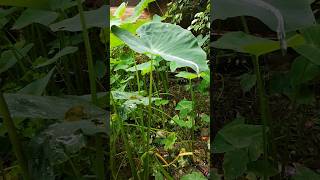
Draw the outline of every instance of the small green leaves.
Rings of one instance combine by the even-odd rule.
[[[177,125],[183,128],[186,128],[191,129],[193,125],[192,118],[190,118],[186,121],[182,119],[179,119],[181,118],[177,115],[175,115],[172,119]]]
[[[159,64],[157,62],[152,60],[153,61],[152,64],[152,68],[151,65],[151,61],[146,62],[138,65],[136,67],[134,66],[130,68],[127,69],[127,71],[129,71],[134,72],[138,70],[139,71],[141,71],[141,74],[144,75],[151,72],[151,70],[153,71],[155,70],[155,66]]]
[[[165,105],[169,103],[169,100],[161,99],[155,101],[155,105],[158,106]]]
[[[183,175],[185,176],[181,177],[181,180],[207,180],[207,178],[202,174],[198,172],[193,172],[187,175]]]
[[[162,142],[165,146],[164,145],[165,150],[167,150],[172,149],[174,144],[177,139],[176,134],[174,133],[170,133],[170,135],[166,138],[162,140]]]
[[[186,117],[188,113],[190,113],[192,111],[193,107],[193,102],[191,101],[185,100],[185,99],[181,101],[177,104],[177,105],[175,109],[176,110],[180,111],[180,113],[179,113],[182,118]]]
[[[209,116],[206,114],[201,114],[201,119],[203,122],[210,123],[210,116]]]
[[[174,76],[179,77],[180,77],[191,80],[192,79],[199,77],[197,74],[183,71],[180,72]]]

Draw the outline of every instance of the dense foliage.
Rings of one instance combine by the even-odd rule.
[[[86,6],[79,1],[1,1],[0,14],[0,38],[0,72],[1,76],[0,99],[0,179],[35,179],[39,180],[62,179],[75,179],[92,178],[102,180],[106,178],[105,167],[105,153],[107,145],[106,118],[107,96],[106,92],[107,88],[106,62],[108,44],[103,45],[105,38],[100,39],[99,35],[101,28],[108,27],[108,6],[104,5],[98,7]]]
[[[285,0],[281,1],[273,0],[268,1],[256,0],[249,1],[243,0],[236,1],[228,0],[213,0],[213,18],[217,28],[213,30],[217,40],[212,43],[216,52],[215,63],[216,71],[215,84],[216,90],[215,95],[215,119],[214,123],[215,137],[213,144],[216,178],[235,179],[242,177],[249,179],[319,179],[319,165],[315,162],[319,161],[319,118],[318,114],[319,94],[319,84],[320,30],[318,13],[319,7],[319,2],[315,1]]]
[[[132,16],[125,19],[121,18],[126,9],[126,3],[121,4],[111,18],[110,38],[111,48],[110,52],[111,56],[111,103],[113,107],[111,125],[111,167],[113,179],[127,179],[131,177],[135,179],[149,179],[153,177],[157,179],[204,179],[208,175],[209,143],[208,135],[209,115],[208,89],[210,80],[206,53],[202,48],[207,38],[202,35],[197,37],[190,31],[170,22],[165,15],[161,17],[156,15],[148,19],[139,19],[139,16],[150,1],[142,0],[135,8]]]

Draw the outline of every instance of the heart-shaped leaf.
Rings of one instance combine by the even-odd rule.
[[[189,31],[184,29],[179,26],[167,23],[156,22],[153,22],[142,25],[137,31],[138,37],[133,35],[129,32],[116,26],[112,26],[111,31],[118,37],[123,41],[133,50],[139,53],[147,53],[160,56],[164,59],[168,61],[174,61],[180,67],[189,67],[199,73],[208,69],[208,66],[206,62],[206,54],[201,48],[198,44],[197,38]]]

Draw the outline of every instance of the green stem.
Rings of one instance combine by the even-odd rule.
[[[194,138],[195,126],[195,112],[194,114],[195,108],[195,101],[193,88],[192,84],[192,80],[190,79],[189,78],[189,83],[191,96],[192,100],[192,111],[194,120],[193,118],[192,121],[192,133],[191,131],[192,138],[192,142],[196,139]],[[191,147],[192,147],[193,150],[193,142]]]
[[[145,149],[149,150],[149,145],[151,129],[152,110],[152,103],[153,81],[153,72],[152,74],[153,68],[153,61],[152,59],[150,64],[151,72],[150,70],[149,91],[149,106],[148,104],[149,112],[148,124],[147,139],[147,148]],[[149,164],[150,156],[148,153],[146,161],[146,166],[147,164],[145,171],[146,169],[145,178],[148,179],[149,173]]]
[[[139,74],[137,68],[136,61],[134,61],[135,71],[135,72],[137,79],[138,93],[140,96],[140,85]]]
[[[95,72],[93,64],[93,60],[91,48],[88,33],[84,15],[82,4],[81,0],[77,0],[78,9],[80,17],[82,29],[86,52],[87,58],[88,67],[90,84],[91,99],[93,104],[97,105],[97,100],[96,83]],[[96,143],[95,145],[97,150],[96,153],[95,167],[97,168],[97,179],[99,180],[103,180],[105,179],[105,175],[104,158],[102,140],[100,136],[96,136],[95,139]]]
[[[3,118],[3,122],[8,131],[9,137],[12,144],[13,149],[21,169],[23,177],[26,180],[31,180],[31,177],[28,170],[28,164],[26,159],[24,155],[22,150],[22,146],[20,140],[19,141],[17,130],[15,126],[12,118],[11,118],[9,110],[7,104],[5,100],[2,92],[0,92],[0,114],[1,114]]]
[[[269,119],[268,110],[268,102],[267,98],[265,94],[265,89],[264,82],[261,76],[259,62],[259,56],[253,56],[252,59],[254,67],[254,71],[256,76],[258,89],[259,97],[260,109],[262,125],[262,132],[264,157],[264,169],[268,168],[267,167],[268,161],[268,136],[266,131],[268,126],[268,117]],[[249,30],[245,17],[241,16],[241,20],[245,31],[248,35],[250,33]],[[263,180],[267,180],[267,176],[266,171],[264,171],[263,176]]]
[[[89,38],[87,28],[83,11],[83,6],[82,8],[81,0],[77,0],[78,6],[78,11],[79,11],[82,28],[83,35],[85,46],[87,58],[88,64],[89,78],[90,82],[90,86],[91,96],[93,104],[96,104],[97,102],[96,86],[95,79],[95,70],[94,70],[92,54]]]
[[[110,99],[114,109],[116,115],[117,115],[120,126],[120,132],[124,142],[125,146],[127,150],[127,154],[129,162],[134,179],[134,180],[138,180],[140,179],[137,172],[135,164],[132,157],[132,153],[130,145],[127,139],[127,136],[125,132],[126,132],[124,128],[125,128],[123,124],[123,120],[120,115],[118,111],[115,103],[113,97],[112,93],[110,93]]]
[[[261,118],[263,130],[263,135],[262,133],[263,139],[263,149],[264,153],[265,169],[266,169],[268,161],[268,141],[267,134],[266,130],[268,125],[267,102],[267,99],[265,93],[265,89],[263,81],[261,76],[259,64],[259,57],[257,56],[255,56],[254,61],[253,60],[255,74],[257,79],[257,83],[259,96]],[[268,178],[264,170],[264,180],[265,180]]]

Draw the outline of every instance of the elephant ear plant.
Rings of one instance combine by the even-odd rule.
[[[195,73],[186,72],[182,71],[176,76],[188,79],[191,83],[192,79],[199,77],[205,76],[204,72],[208,71],[207,59],[206,54],[199,45],[197,38],[189,31],[173,24],[160,22],[155,20],[142,25],[135,31],[136,35],[125,29],[115,25],[111,27],[111,32],[128,46],[132,50],[140,54],[144,54],[150,58],[150,61],[144,64],[145,73],[149,73],[149,91],[148,116],[146,140],[146,145],[145,149],[149,151],[152,149],[149,144],[150,141],[153,112],[152,102],[153,90],[153,71],[155,67],[159,66],[159,61],[164,60],[170,63],[170,68],[173,73],[178,68],[185,68],[187,71],[190,67]],[[147,178],[149,169],[150,155],[147,154],[144,164],[145,178]],[[190,85],[190,91],[192,100],[190,113],[195,117],[194,110],[194,96],[193,87]],[[191,125],[192,137],[193,138],[195,123],[193,118]],[[147,65],[149,68],[145,69]],[[171,144],[175,142],[170,142]]]
[[[314,64],[317,65],[314,57],[319,53],[316,41],[320,38],[316,35],[317,27],[314,26],[315,20],[313,13],[310,7],[312,1],[286,0],[282,1],[272,0],[268,1],[260,0],[242,0],[238,1],[226,0],[213,0],[213,20],[226,20],[227,18],[240,17],[243,27],[243,31],[227,32],[211,44],[215,49],[226,49],[241,53],[250,54],[254,70],[254,74],[245,74],[241,76],[241,85],[245,91],[250,90],[253,86],[257,85],[259,100],[262,127],[257,128],[250,134],[248,130],[232,129],[238,121],[236,120],[227,125],[218,132],[214,141],[214,153],[226,153],[223,166],[226,179],[235,179],[246,172],[253,173],[257,176],[267,179],[279,173],[276,169],[271,166],[269,161],[274,160],[272,152],[273,148],[273,130],[269,123],[271,116],[269,112],[269,106],[263,73],[260,67],[260,58],[272,52],[281,50],[284,56],[288,47],[293,49],[310,61],[313,65],[307,62],[300,56],[300,63],[303,67],[297,67],[298,61],[293,65],[289,75],[291,80],[285,83],[295,82],[295,88],[305,82],[313,78],[318,71]],[[276,32],[279,41],[251,35],[244,15],[254,17],[260,20],[272,30]],[[245,138],[237,142],[248,142],[246,146],[237,144],[234,140],[242,136]],[[261,137],[261,144],[253,144],[248,140]],[[250,147],[254,145],[259,156],[253,156],[249,154],[253,152],[254,147]],[[245,156],[241,161],[238,156],[241,151],[250,157]],[[263,153],[263,161],[256,159]],[[291,100],[295,101],[296,96],[291,94]],[[254,167],[262,167],[263,171],[256,169]],[[255,125],[246,125],[252,129]],[[250,150],[245,153],[244,147]],[[296,33],[298,29],[302,33]],[[262,145],[262,151],[259,150]],[[297,79],[299,75],[302,75]]]
[[[0,70],[2,81],[0,100],[0,115],[3,122],[0,127],[0,136],[4,138],[8,134],[20,167],[19,171],[25,179],[54,179],[60,177],[82,179],[85,175],[80,173],[94,174],[95,178],[101,180],[106,178],[103,147],[106,143],[101,141],[106,138],[106,111],[100,108],[106,104],[106,93],[102,92],[101,97],[98,89],[104,89],[103,84],[97,88],[99,77],[105,77],[104,62],[94,59],[104,57],[103,53],[92,54],[97,50],[92,48],[89,39],[89,28],[104,28],[109,27],[108,16],[108,5],[103,5],[97,9],[85,11],[82,0],[68,1],[35,0],[25,1],[18,0],[10,1],[5,0],[0,2],[0,6],[5,6],[0,8],[1,30],[1,40],[8,43],[1,46]],[[79,160],[84,150],[88,148],[87,140],[94,136],[94,154],[77,165],[75,161]],[[87,83],[83,80],[88,75],[89,95],[77,96],[72,95],[85,93]],[[84,42],[85,53],[80,54],[81,46],[75,47],[82,42]],[[71,172],[64,172],[63,168],[65,165],[73,167]],[[24,136],[23,148],[18,139],[17,134]],[[56,80],[58,76],[62,77],[63,86],[58,85]],[[65,93],[65,86],[70,96],[61,98],[61,94]],[[21,127],[23,123],[30,124],[30,128]],[[81,62],[81,55],[86,55],[86,61]],[[56,123],[45,130],[46,126],[52,122]],[[97,73],[99,65],[103,66],[101,72]],[[29,153],[27,159],[24,155],[25,150]],[[88,67],[87,71],[83,71],[82,67]],[[16,93],[2,93],[2,91],[8,91]],[[68,141],[62,138],[69,138],[73,141]],[[18,36],[11,31],[19,32]],[[31,140],[27,145],[26,138]],[[101,44],[93,44],[99,48]],[[76,169],[79,165],[84,169]],[[15,164],[14,160],[12,160],[10,165]],[[64,135],[62,130],[69,133]],[[47,40],[53,41],[47,44]],[[7,172],[3,173],[7,178]],[[71,81],[74,77],[76,82]],[[30,83],[25,86],[26,81]],[[6,6],[16,6],[10,8]],[[38,127],[33,127],[36,123]],[[73,70],[69,69],[72,65]],[[80,111],[74,112],[75,109]]]

